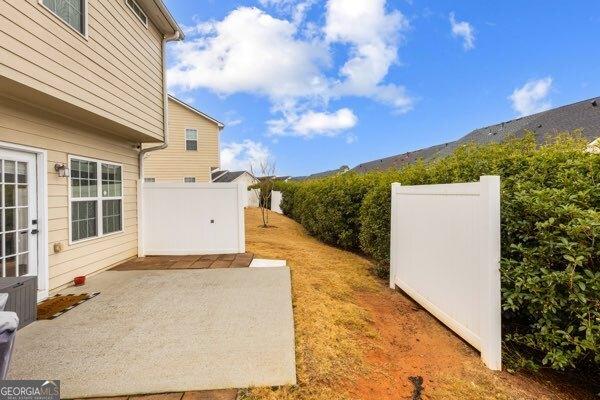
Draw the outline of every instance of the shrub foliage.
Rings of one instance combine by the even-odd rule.
[[[394,182],[410,185],[477,181],[481,175],[501,175],[502,273],[503,324],[505,350],[520,364],[532,366],[546,365],[556,369],[599,368],[600,361],[600,156],[584,152],[585,141],[564,135],[547,145],[537,146],[533,136],[485,146],[468,145],[461,147],[450,156],[428,163],[417,163],[397,170],[359,175],[350,173],[320,180],[279,183],[277,188],[284,192],[282,208],[285,214],[298,221],[313,235],[327,243],[351,250],[362,252],[384,266],[389,264],[390,201],[390,184]]]

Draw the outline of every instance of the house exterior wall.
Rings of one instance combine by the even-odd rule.
[[[48,219],[49,289],[55,289],[72,281],[75,276],[92,274],[137,255],[137,204],[138,152],[133,145],[120,138],[48,112],[8,98],[0,97],[0,142],[12,143],[46,150],[48,167],[47,186]],[[55,163],[67,163],[69,155],[87,157],[121,164],[123,169],[123,232],[108,236],[69,245],[69,237],[70,233],[69,220],[68,178],[58,176],[54,169]],[[62,251],[54,252],[54,243],[62,244]]]
[[[211,182],[211,167],[219,167],[219,129],[218,125],[170,99],[168,103],[169,123],[169,146],[165,149],[151,152],[146,157],[144,163],[144,177],[153,178],[158,182],[183,182],[184,177],[195,177],[197,182]],[[198,148],[195,152],[186,150],[185,141],[185,128],[193,128],[198,130]]]
[[[127,6],[124,0],[98,1],[88,1],[87,30],[86,35],[81,35],[61,20],[36,0],[2,0],[0,4],[0,76],[117,123],[156,141],[163,140],[163,110],[162,35],[149,19],[147,28]]]

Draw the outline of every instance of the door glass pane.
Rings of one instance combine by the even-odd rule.
[[[28,216],[28,207],[18,208],[18,229],[27,229],[29,225]]]
[[[29,258],[28,253],[24,253],[26,254],[22,254],[18,255],[18,267],[19,265],[18,272],[18,276],[28,275],[29,271]]]
[[[4,178],[5,182],[15,183],[15,162],[13,161],[5,161],[4,164],[5,169],[4,174]]]
[[[17,165],[17,177],[18,183],[27,183],[27,164],[24,162],[18,162]]]
[[[4,235],[2,234],[0,234],[0,257],[4,257],[4,245],[3,247],[4,240]],[[0,262],[0,268],[1,266],[1,260]]]
[[[5,209],[5,222],[4,227],[5,225],[5,231],[10,231],[15,230],[16,226],[16,220],[15,222],[16,217],[15,208],[10,208],[12,209]]]
[[[27,185],[18,185],[17,190],[17,199],[18,203],[16,203],[20,206],[27,206],[28,204],[28,189]]]
[[[15,250],[16,245],[15,240],[15,232],[10,232],[12,233],[6,233],[5,236],[5,255],[12,255],[16,254],[16,248]]]
[[[15,185],[13,184],[6,184],[5,186],[4,184],[5,192],[5,207],[13,207],[16,205],[15,192]]]
[[[28,235],[28,231],[20,231],[19,233],[18,248],[18,253],[28,252],[28,241],[29,237]]]
[[[16,257],[15,256],[6,258],[5,265],[5,276],[8,277],[15,277],[16,275]]]

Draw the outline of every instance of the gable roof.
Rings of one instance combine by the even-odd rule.
[[[221,183],[232,182],[236,179],[244,174],[249,174],[252,178],[256,179],[252,174],[246,171],[214,171],[211,176],[213,182],[219,182]]]
[[[170,100],[197,114],[202,117],[216,124],[219,128],[221,130],[225,127],[223,123],[222,123],[216,119],[204,113],[190,105],[172,95],[169,94],[169,100]]]
[[[290,179],[292,180],[299,181],[303,180],[318,179],[340,174],[344,173],[350,170],[350,168],[346,165],[344,165],[337,169],[324,171],[305,176],[294,177]]]
[[[528,131],[533,132],[538,143],[543,143],[554,137],[559,133],[579,130],[583,136],[591,142],[600,136],[600,97],[593,98],[531,115],[473,130],[461,138],[455,141],[363,163],[353,168],[352,170],[360,173],[369,171],[395,169],[414,162],[420,159],[428,161],[451,154],[456,148],[468,143],[486,144],[502,142],[513,136],[518,138],[523,137]]]

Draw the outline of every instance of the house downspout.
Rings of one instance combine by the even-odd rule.
[[[145,155],[150,152],[164,149],[168,147],[169,141],[169,137],[168,98],[168,90],[166,76],[166,43],[172,41],[176,41],[180,39],[180,33],[177,31],[174,35],[162,38],[162,63],[163,85],[163,107],[164,111],[163,132],[164,140],[161,145],[145,149],[140,148],[139,159],[139,177],[142,182],[144,175],[143,161]]]
[[[182,38],[178,30],[174,35],[163,37],[161,46],[162,52],[163,96],[163,142],[161,145],[145,149],[140,142],[139,163],[138,161],[139,171],[139,177],[137,190],[138,228],[138,257],[145,257],[145,252],[143,236],[143,192],[142,187],[144,180],[144,158],[147,153],[167,148],[169,143],[169,129],[168,106],[168,91],[166,73],[166,44],[171,41],[176,41]]]

